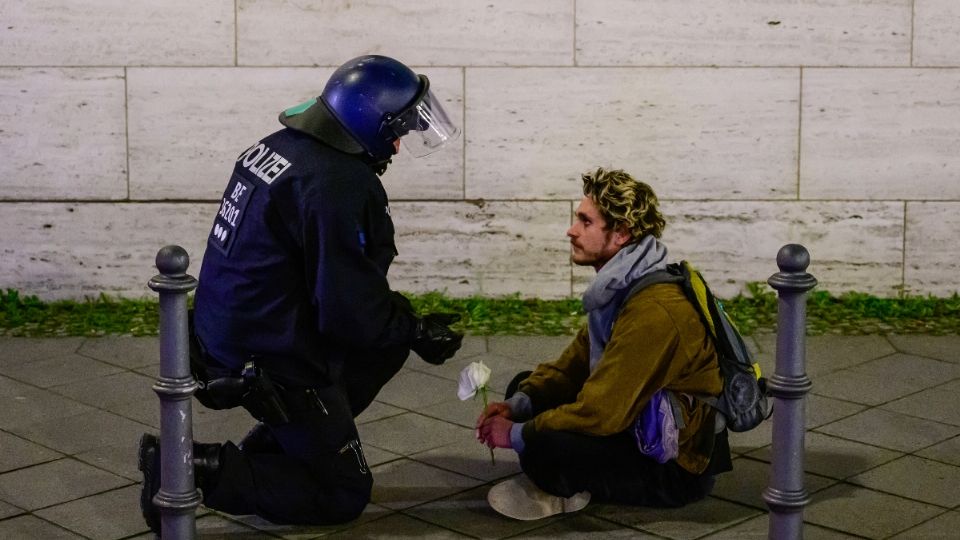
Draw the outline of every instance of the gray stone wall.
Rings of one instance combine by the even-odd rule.
[[[593,271],[570,266],[565,231],[579,195],[579,175],[598,166],[623,168],[655,186],[669,221],[664,239],[674,257],[695,260],[721,295],[730,295],[776,271],[774,257],[782,243],[803,242],[812,254],[811,270],[826,290],[948,295],[960,289],[960,2],[953,0],[283,0],[0,0],[0,285],[47,298],[151,294],[145,287],[157,248],[175,242],[190,250],[196,276],[214,211],[236,155],[277,126],[277,112],[316,95],[335,66],[362,53],[387,53],[426,73],[465,134],[454,147],[420,160],[401,154],[383,180],[392,200],[400,254],[390,275],[395,288],[410,291],[444,290],[453,295],[520,293],[552,299],[581,293]]]

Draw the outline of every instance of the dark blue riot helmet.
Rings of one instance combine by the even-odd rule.
[[[312,100],[282,112],[279,119],[284,125],[312,134],[336,148],[349,153],[364,153],[378,161],[389,159],[395,152],[394,142],[400,139],[408,151],[418,157],[431,153],[459,136],[459,130],[449,119],[440,102],[431,91],[428,77],[417,74],[401,62],[385,56],[368,55],[355,58],[342,65],[332,74],[318,99]]]

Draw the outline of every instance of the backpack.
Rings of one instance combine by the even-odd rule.
[[[755,363],[739,332],[724,310],[721,302],[715,298],[699,271],[686,261],[667,265],[667,269],[648,274],[636,282],[625,296],[621,306],[631,297],[645,287],[658,283],[679,283],[684,294],[697,311],[718,353],[718,361],[723,384],[720,396],[694,396],[715,408],[719,412],[715,432],[720,433],[725,427],[737,433],[753,429],[772,414],[772,404],[767,401],[766,379],[762,377],[759,364]]]

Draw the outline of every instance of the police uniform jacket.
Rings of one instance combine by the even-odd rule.
[[[277,381],[291,386],[310,386],[335,381],[352,351],[410,344],[416,321],[403,297],[390,291],[386,273],[396,253],[394,231],[385,190],[370,166],[359,157],[339,151],[306,134],[287,127],[266,137],[239,155],[208,238],[195,299],[195,330],[209,358],[234,372],[252,358]]]

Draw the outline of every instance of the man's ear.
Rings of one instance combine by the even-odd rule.
[[[627,244],[631,241],[632,237],[629,230],[625,225],[621,225],[615,229],[613,239],[616,246],[620,248]]]

